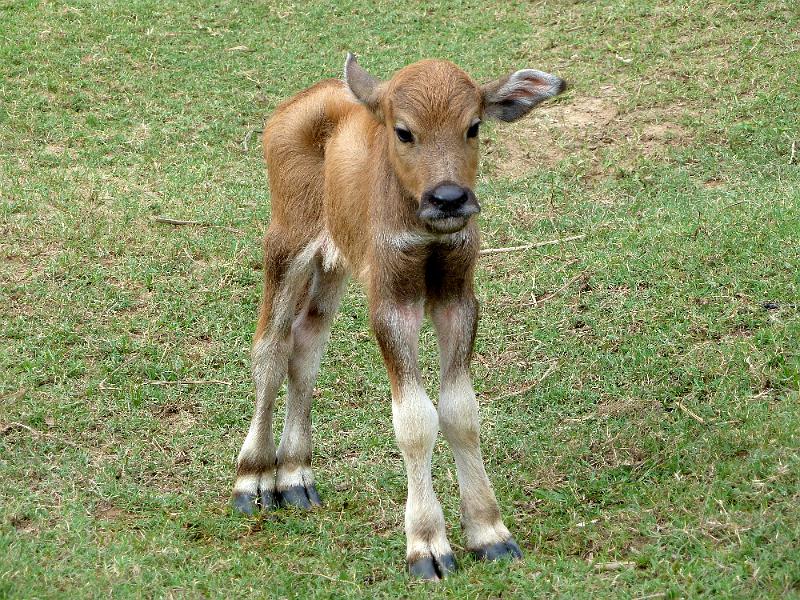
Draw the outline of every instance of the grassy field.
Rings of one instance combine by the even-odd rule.
[[[800,8],[793,1],[691,3],[615,0],[592,2],[302,2],[0,1],[0,597],[484,597],[754,598],[800,597],[800,92]],[[392,434],[388,380],[368,328],[363,293],[352,285],[334,327],[315,402],[315,469],[326,508],[312,513],[284,511],[252,521],[232,516],[227,505],[237,453],[253,409],[248,355],[260,291],[260,240],[271,209],[256,131],[279,101],[320,78],[339,75],[346,49],[359,54],[362,65],[381,77],[424,56],[449,57],[482,81],[524,66],[551,71],[570,81],[571,90],[518,125],[485,127],[480,183],[484,247],[499,247],[584,235],[561,245],[481,257],[477,285],[483,308],[473,372],[482,408],[484,455],[507,523],[527,555],[512,565],[475,563],[461,547],[454,464],[445,443],[438,443],[433,473],[461,570],[438,586],[409,582],[403,571],[405,476]],[[422,364],[436,393],[435,339],[429,326],[423,333]],[[158,223],[156,215],[198,222],[185,227]]]

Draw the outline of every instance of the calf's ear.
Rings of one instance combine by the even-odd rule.
[[[348,52],[344,69],[344,81],[355,98],[360,102],[365,105],[374,113],[378,115],[380,101],[383,90],[383,82],[373,76],[357,63],[356,56]]]
[[[566,82],[558,77],[541,71],[530,69],[523,69],[481,86],[485,108],[485,114],[489,117],[508,122],[514,121],[522,117],[538,104],[563,92],[567,86]]]

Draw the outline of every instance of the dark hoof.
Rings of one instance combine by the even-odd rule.
[[[232,499],[232,505],[235,511],[250,516],[254,515],[259,510],[257,502],[258,500],[257,495],[248,493],[238,492],[233,494]]]
[[[479,548],[474,550],[473,553],[476,559],[481,560],[494,561],[509,558],[518,559],[522,559],[522,552],[520,548],[513,538],[509,538],[508,540]]]
[[[277,496],[274,492],[270,491],[262,491],[260,495],[260,504],[261,510],[266,511],[271,511],[275,510],[279,508],[279,500]]]
[[[455,558],[453,554],[449,554],[437,558],[436,563],[438,567],[442,578],[446,577],[457,570],[457,564]]]
[[[306,492],[308,497],[311,504],[315,506],[322,506],[322,502],[314,484],[312,484],[306,488]]]
[[[263,490],[257,495],[252,493],[242,492],[235,492],[232,496],[232,504],[235,511],[250,516],[256,514],[260,511],[271,511],[278,508],[278,501],[276,495],[272,492]]]
[[[429,580],[439,580],[445,578],[457,569],[457,565],[453,553],[439,557],[430,556],[424,556],[408,562],[408,570],[411,577],[416,579]]]
[[[283,491],[279,492],[280,498],[280,502],[282,506],[292,506],[304,509],[310,509],[316,506],[321,506],[322,503],[314,484],[307,486],[298,485],[290,487]]]

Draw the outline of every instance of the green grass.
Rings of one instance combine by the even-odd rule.
[[[0,597],[606,597],[800,597],[800,100],[797,63],[800,12],[795,2],[553,2],[315,3],[0,1]],[[279,512],[257,520],[236,519],[226,507],[237,453],[253,408],[248,357],[260,290],[260,237],[269,218],[269,194],[256,138],[244,152],[241,142],[283,98],[321,78],[339,75],[346,49],[359,53],[363,65],[381,77],[424,56],[450,57],[480,80],[526,66],[552,71],[572,82],[571,91],[519,126],[489,126],[482,135],[486,153],[479,185],[485,246],[505,246],[582,234],[585,239],[529,251],[482,257],[476,281],[483,308],[473,372],[482,407],[484,455],[508,525],[527,553],[523,563],[476,564],[462,550],[453,460],[444,443],[438,444],[433,473],[462,570],[437,587],[409,582],[403,572],[405,478],[391,428],[388,383],[366,321],[364,295],[353,285],[335,324],[315,403],[315,468],[326,507],[313,513]],[[429,327],[423,334],[422,365],[436,391],[435,340]],[[156,214],[213,224],[219,227],[174,227],[152,221]],[[221,381],[199,385],[152,385],[152,381]]]

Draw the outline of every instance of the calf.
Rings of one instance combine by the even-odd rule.
[[[517,121],[539,103],[564,91],[566,83],[557,77],[535,70],[521,70],[481,86],[452,63],[429,59],[404,67],[385,83],[372,76],[348,54],[343,81],[324,80],[280,105],[265,128],[263,143],[272,199],[271,221],[264,242],[264,289],[252,355],[256,395],[255,413],[238,457],[233,503],[237,510],[249,514],[286,505],[308,508],[321,504],[311,468],[311,404],[313,388],[334,315],[351,273],[367,287],[371,323],[390,377],[393,426],[407,471],[408,494],[405,512],[408,569],[413,576],[437,580],[455,569],[455,562],[431,479],[431,457],[440,427],[454,453],[460,490],[462,524],[468,549],[478,558],[521,557],[521,550],[503,523],[479,448],[479,416],[469,371],[479,308],[473,289],[473,271],[480,244],[475,216],[481,209],[473,191],[478,163],[478,131],[483,118]],[[423,388],[418,362],[418,336],[426,311],[437,333],[441,365],[441,386],[438,407],[434,406]],[[277,392],[288,375],[286,421],[276,453],[272,430],[272,415]]]

